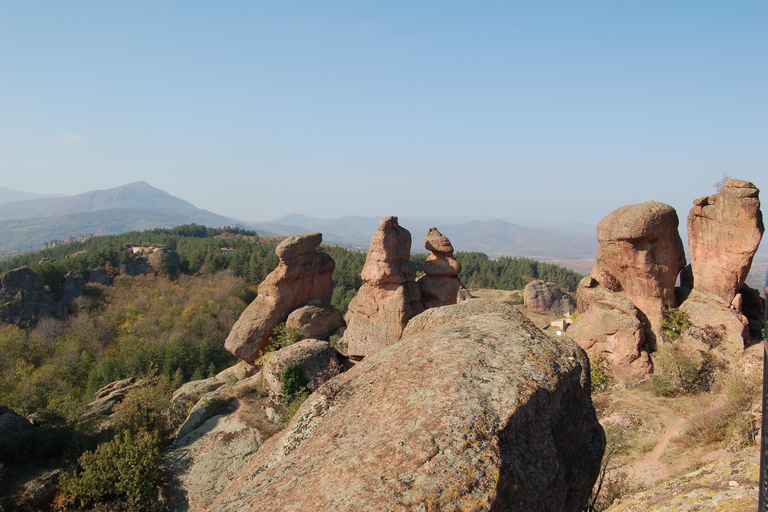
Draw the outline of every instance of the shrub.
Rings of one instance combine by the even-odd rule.
[[[283,388],[283,402],[286,408],[286,423],[290,421],[301,405],[308,397],[310,393],[308,381],[304,374],[300,362],[295,362],[286,366],[282,376]]]
[[[303,335],[302,330],[288,326],[284,323],[280,323],[274,330],[269,339],[268,350],[278,350],[283,347],[291,345],[301,340]]]
[[[682,335],[682,333],[692,325],[687,314],[678,308],[667,308],[664,313],[664,318],[662,321],[662,335],[670,341],[678,340]]]
[[[609,379],[605,367],[605,360],[600,356],[590,363],[591,387],[592,392],[606,390],[609,384]]]
[[[656,354],[656,370],[652,380],[652,386],[655,393],[660,396],[670,397],[682,394],[690,394],[705,391],[709,391],[715,379],[717,367],[711,353],[697,350],[688,347],[666,344],[662,344]]]
[[[56,501],[56,508],[61,511],[96,508],[117,502],[123,504],[131,511],[148,511],[157,509],[158,492],[161,474],[159,468],[161,458],[158,440],[152,433],[140,432],[134,435],[128,429],[111,441],[101,444],[95,451],[84,453],[78,461],[80,472],[62,475],[60,483],[61,493]]]

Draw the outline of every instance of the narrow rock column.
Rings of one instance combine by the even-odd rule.
[[[417,282],[421,289],[421,301],[425,309],[443,306],[457,303],[457,296],[461,285],[458,276],[462,268],[460,262],[453,257],[454,249],[449,239],[440,233],[436,227],[431,227],[425,237],[424,245],[431,253],[423,265],[424,275]]]

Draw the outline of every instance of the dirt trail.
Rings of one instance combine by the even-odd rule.
[[[686,418],[680,418],[669,426],[652,451],[648,453],[645,457],[629,466],[627,472],[633,476],[635,480],[651,484],[671,478],[672,472],[670,468],[660,460],[670,440],[686,426]]]

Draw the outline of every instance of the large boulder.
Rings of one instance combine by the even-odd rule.
[[[545,315],[558,316],[566,316],[576,311],[577,307],[576,301],[571,294],[562,291],[557,284],[540,280],[536,280],[527,284],[523,291],[524,304],[529,311]]]
[[[417,280],[421,290],[421,301],[425,309],[443,306],[457,303],[461,284],[458,277],[462,268],[460,262],[453,257],[454,249],[449,239],[440,233],[437,228],[431,227],[424,239],[424,247],[431,252],[423,265],[424,275]]]
[[[653,369],[652,363],[646,345],[645,317],[630,300],[601,286],[592,277],[586,276],[579,284],[577,295],[581,312],[573,323],[568,327],[567,335],[580,344],[594,361],[604,360],[609,376],[614,380],[622,382],[641,380],[649,376]]]
[[[759,190],[750,182],[740,180],[728,179],[719,193],[696,199],[688,217],[688,232],[693,280],[693,288],[697,291],[714,295],[726,305],[732,305],[750,270],[753,257],[758,248],[764,231],[764,227],[759,198]]]
[[[339,310],[333,306],[329,304],[316,301],[312,301],[307,305],[295,310],[287,317],[286,326],[298,329],[301,333],[303,338],[308,339],[316,339],[325,340],[344,324],[343,316]]]
[[[409,231],[399,225],[397,217],[386,217],[381,222],[377,231],[372,238],[361,276],[364,282],[357,294],[350,303],[345,318],[347,325],[343,338],[350,356],[363,357],[399,340],[408,321],[424,309],[420,301],[421,295],[420,289],[415,280],[416,271],[415,266],[410,260],[411,236]]]
[[[584,351],[568,339],[549,337],[510,305],[475,298],[460,304],[432,309],[415,318],[407,336],[369,356],[352,369],[327,382],[309,397],[283,432],[267,440],[210,507],[210,512],[233,511],[331,510],[340,511],[435,510],[581,511],[597,476],[606,440],[590,400],[589,363]]]
[[[749,326],[748,319],[737,311],[724,306],[715,296],[694,289],[681,304],[680,308],[687,316],[693,327],[683,332],[682,342],[699,349],[715,348],[722,354],[724,359],[730,359],[742,352],[745,347],[745,341],[749,339]],[[707,340],[706,345],[711,345],[708,347],[700,346],[700,339]]]
[[[598,247],[595,267],[590,274],[596,281],[609,290],[629,299],[646,317],[649,325],[645,335],[650,338],[659,337],[664,309],[675,306],[675,284],[679,273],[685,266],[684,248],[678,232],[679,219],[673,207],[662,203],[649,201],[644,203],[625,206],[614,211],[600,222],[597,229]]]
[[[284,393],[283,382],[283,375],[288,365],[299,364],[302,372],[308,383],[308,387],[312,390],[319,388],[323,383],[337,375],[342,368],[339,362],[335,351],[327,342],[314,339],[305,339],[281,349],[268,360],[263,368],[264,382],[272,395],[282,398]]]
[[[316,248],[322,241],[322,233],[312,233],[287,238],[277,246],[275,252],[279,258],[279,263],[276,269],[266,277],[259,286],[257,298],[247,307],[233,327],[225,342],[225,348],[235,355],[246,361],[253,362],[269,342],[269,337],[277,326],[286,320],[291,312],[313,301],[330,302],[333,291],[332,275],[335,267],[333,259],[327,254],[317,252]]]

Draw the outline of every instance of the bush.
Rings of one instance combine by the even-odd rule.
[[[286,423],[290,421],[301,405],[308,397],[310,393],[308,381],[304,374],[299,362],[288,364],[282,374],[283,388],[283,401],[286,408]]]
[[[669,341],[674,341],[679,339],[685,330],[692,326],[692,325],[687,314],[678,308],[667,308],[664,313],[664,318],[662,321],[662,336]]]
[[[652,381],[652,387],[655,393],[660,396],[671,397],[683,394],[690,394],[710,390],[716,376],[717,366],[710,352],[704,352],[687,347],[667,344],[662,344],[656,353],[655,372]]]
[[[281,348],[294,344],[302,339],[303,333],[300,329],[288,326],[284,323],[280,323],[274,330],[269,339],[268,350],[278,350]]]
[[[158,440],[152,433],[140,432],[134,435],[127,430],[111,441],[101,444],[95,451],[84,453],[78,461],[81,470],[74,474],[66,474],[61,477],[60,486],[61,492],[56,501],[55,508],[61,511],[95,508],[101,509],[108,504],[121,503],[130,511],[144,511],[157,510],[160,476],[159,464],[161,460]]]
[[[591,387],[592,392],[606,390],[609,384],[609,379],[605,367],[606,364],[604,359],[600,356],[599,356],[592,361],[590,365]]]

